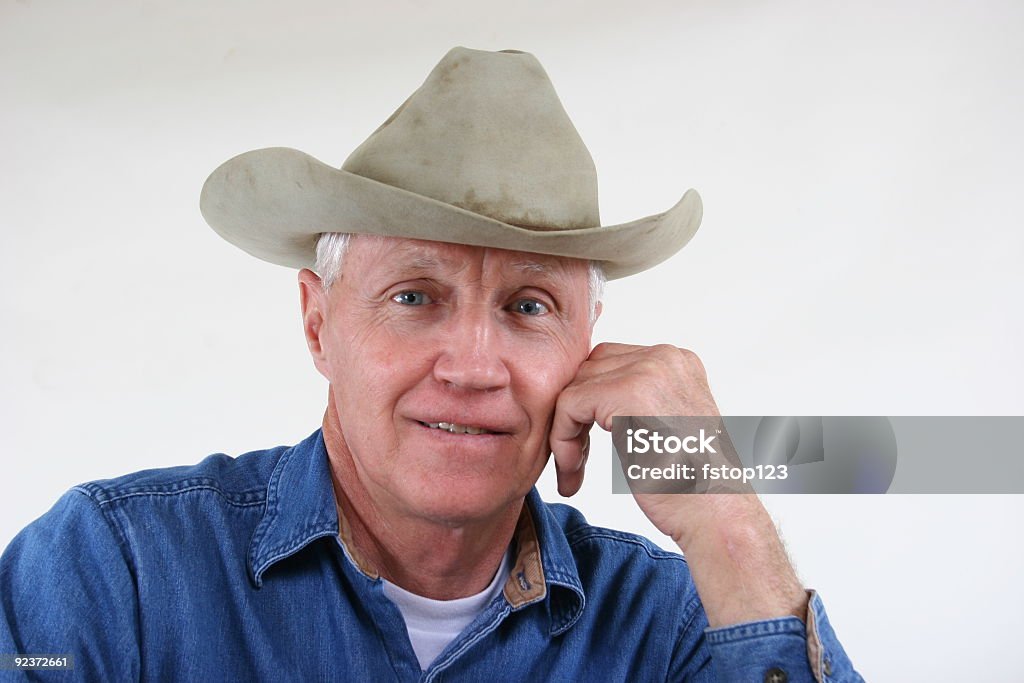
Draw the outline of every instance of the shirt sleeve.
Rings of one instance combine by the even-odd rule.
[[[140,667],[137,593],[129,561],[120,537],[96,502],[82,490],[72,488],[50,510],[19,533],[0,557],[0,655],[71,655],[74,680],[139,680]],[[0,679],[17,674],[40,680],[54,679],[67,680],[68,671],[0,671]]]
[[[854,669],[830,624],[819,595],[811,589],[809,596],[806,624],[795,616],[751,622],[713,629],[706,629],[704,633],[714,667],[720,681],[779,683],[863,683],[863,679]]]

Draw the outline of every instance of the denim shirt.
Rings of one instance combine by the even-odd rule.
[[[0,559],[0,654],[70,654],[74,672],[0,672],[0,677],[39,676],[61,680],[470,681],[848,681],[859,680],[829,624],[819,597],[811,591],[806,624],[792,616],[710,630],[684,558],[633,534],[590,526],[578,511],[563,504],[544,504],[535,488],[527,497],[514,537],[514,566],[501,594],[422,672],[398,609],[383,593],[382,580],[349,542],[345,518],[339,518],[324,441],[320,429],[294,447],[279,447],[238,456],[211,455],[197,465],[149,470],[75,487],[13,540]]]

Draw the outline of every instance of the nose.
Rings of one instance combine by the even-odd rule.
[[[510,381],[510,374],[503,357],[500,329],[488,305],[474,305],[460,309],[450,320],[450,324],[445,326],[442,352],[438,356],[434,369],[434,378],[448,386],[479,390],[492,390],[506,387]]]

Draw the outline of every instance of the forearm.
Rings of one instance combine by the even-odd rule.
[[[808,596],[797,578],[770,516],[755,495],[721,494],[700,496],[702,507],[699,520],[690,519],[684,530],[672,535],[686,557],[694,582],[712,628],[759,620],[790,616],[805,620]]]

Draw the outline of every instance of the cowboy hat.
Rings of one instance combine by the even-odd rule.
[[[600,226],[596,171],[591,156],[563,108],[545,71],[533,55],[518,51],[489,52],[457,47],[448,52],[423,83],[337,170],[294,148],[266,148],[240,154],[218,167],[205,182],[200,199],[201,213],[212,228],[228,241],[262,260],[297,268],[313,266],[318,235],[327,232],[365,233],[490,247],[600,261],[609,280],[634,274],[660,263],[682,248],[698,229],[703,211],[698,193],[691,189],[668,211],[623,224]]]

